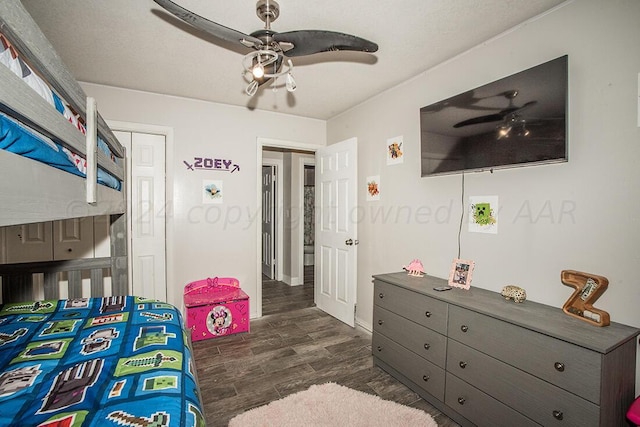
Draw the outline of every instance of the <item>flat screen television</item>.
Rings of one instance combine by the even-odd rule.
[[[471,171],[478,171],[568,161],[567,134],[568,59],[566,55],[553,60],[425,107],[420,109],[421,145],[421,173],[422,177]]]

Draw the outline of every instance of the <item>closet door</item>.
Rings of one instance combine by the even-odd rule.
[[[15,263],[30,262],[49,261],[53,258],[52,237],[52,222],[45,222],[39,223],[11,226],[5,228],[5,234],[6,238],[4,251],[6,255],[5,260],[6,263]]]
[[[53,223],[53,260],[64,260],[86,258],[91,258],[94,256],[93,243],[93,235],[94,231],[93,222],[93,217],[85,217],[55,221]]]
[[[128,218],[130,240],[129,253],[129,271],[132,294],[167,302],[166,261],[166,211],[166,185],[165,181],[166,167],[166,143],[164,135],[131,132],[113,131],[117,138],[127,148],[127,172]]]
[[[106,257],[110,257],[111,252],[110,245],[110,217],[106,215],[104,216],[97,216],[93,218],[94,224],[93,228],[94,234],[94,256],[97,258]]]

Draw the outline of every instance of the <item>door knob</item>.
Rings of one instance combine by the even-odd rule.
[[[353,241],[352,239],[347,239],[345,242],[346,245],[348,246],[352,246],[354,242]]]

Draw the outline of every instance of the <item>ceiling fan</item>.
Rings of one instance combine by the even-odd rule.
[[[458,128],[466,126],[500,121],[509,122],[518,119],[523,111],[537,104],[537,101],[530,101],[519,107],[515,106],[514,100],[518,94],[518,90],[509,90],[501,94],[510,101],[508,107],[496,113],[472,118],[459,122],[453,125],[454,128]]]
[[[357,51],[373,53],[377,51],[378,47],[375,43],[353,35],[325,30],[304,30],[290,31],[281,33],[271,30],[271,23],[279,17],[279,4],[274,0],[257,0],[256,11],[257,15],[265,24],[264,29],[255,31],[248,35],[209,20],[188,10],[169,0],[153,0],[167,11],[198,29],[225,41],[240,44],[245,47],[255,49],[244,57],[242,62],[247,80],[250,82],[245,92],[252,97],[260,86],[271,79],[275,79],[286,74],[286,88],[291,93],[297,88],[291,72],[293,65],[290,58],[330,51]],[[282,69],[285,58],[287,58],[287,68]]]

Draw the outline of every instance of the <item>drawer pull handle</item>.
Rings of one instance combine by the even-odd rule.
[[[460,327],[461,331],[466,333],[468,331],[469,327],[467,325],[463,325]]]
[[[379,293],[379,297],[380,299],[384,298],[384,293],[380,292],[382,293]]]
[[[465,401],[466,401],[465,398],[461,397],[460,396],[457,400],[460,405],[464,405]]]
[[[425,314],[426,317],[429,318],[431,317],[432,313],[430,311],[426,311]]]
[[[562,372],[565,370],[565,365],[563,363],[559,362],[555,362],[554,365],[554,367],[557,371]]]
[[[384,321],[380,319],[379,321],[378,319],[378,325],[383,325],[384,323]]]
[[[382,346],[377,346],[377,349],[380,353],[383,349]]]
[[[430,348],[430,344],[429,343],[425,343],[424,345],[424,349],[427,350],[431,349]]]
[[[460,368],[462,368],[462,369],[466,368],[467,364],[466,362],[462,361],[460,361],[459,364]]]
[[[427,382],[430,378],[431,377],[427,375],[423,375],[422,380],[423,378],[423,381]]]
[[[563,413],[562,411],[554,410],[553,413],[554,418],[558,420],[563,420]]]

